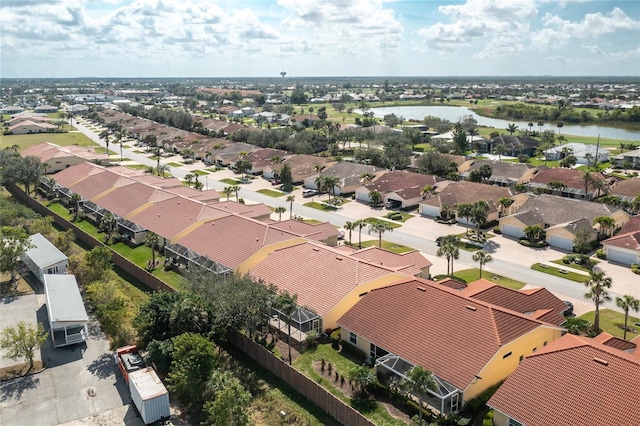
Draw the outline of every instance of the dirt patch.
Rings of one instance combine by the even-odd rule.
[[[39,373],[43,371],[46,367],[42,361],[34,361],[33,368],[30,368],[28,363],[21,364],[17,364],[12,366],[6,367],[0,369],[0,381],[4,381]]]
[[[327,363],[323,369],[322,361],[314,361],[313,366],[314,370],[321,376],[331,383],[336,389],[340,391],[350,399],[355,397],[356,390],[345,373],[333,370],[329,371]],[[408,424],[410,423],[411,417],[404,406],[393,401],[389,396],[382,394],[371,395],[370,398],[385,408],[390,415],[403,421]]]

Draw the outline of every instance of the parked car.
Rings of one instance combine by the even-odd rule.
[[[442,242],[444,238],[443,236],[439,236],[441,237],[437,237],[436,242],[436,244],[438,247],[441,246]]]
[[[573,316],[573,313],[574,307],[572,303],[568,301],[563,301],[563,302],[566,306],[566,308],[564,312],[563,313],[565,317],[572,316]]]
[[[314,196],[318,194],[318,192],[317,190],[309,189],[304,189],[302,194],[305,198]]]
[[[274,179],[271,181],[271,185],[273,185],[273,186],[281,184],[281,181],[278,179]]]

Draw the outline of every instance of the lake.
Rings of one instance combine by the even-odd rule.
[[[411,119],[422,121],[425,116],[434,116],[454,122],[458,122],[461,117],[471,115],[477,122],[479,126],[490,127],[505,131],[509,123],[514,123],[518,126],[519,130],[526,130],[528,127],[528,122],[516,121],[511,121],[486,117],[478,115],[472,110],[466,107],[450,106],[396,106],[394,107],[377,107],[371,109],[377,118],[382,118],[386,115],[393,114],[406,120]],[[640,131],[636,131],[603,126],[595,125],[585,125],[565,124],[561,129],[561,134],[596,137],[600,135],[601,138],[640,141]],[[558,132],[558,129],[555,124],[545,123],[541,130],[551,129]],[[534,121],[534,125],[533,130],[538,131],[537,121]]]

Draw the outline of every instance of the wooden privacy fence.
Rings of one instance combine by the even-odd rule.
[[[50,210],[26,194],[22,189],[11,183],[6,183],[7,190],[15,197],[43,216],[52,216],[56,224],[66,230],[72,229],[76,238],[88,246],[92,248],[99,246],[105,246],[105,244],[83,230],[79,228],[74,224],[56,213]],[[113,250],[111,250],[113,264],[136,279],[143,283],[153,290],[158,291],[176,292],[176,290],[144,269],[132,262]]]
[[[271,352],[241,333],[233,332],[228,335],[228,340],[231,344],[282,380],[295,390],[343,425],[356,426],[376,426],[373,423],[356,410],[312,380],[278,358]]]

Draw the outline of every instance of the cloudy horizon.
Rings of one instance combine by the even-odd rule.
[[[441,0],[437,1],[371,0],[219,0],[4,0],[0,3],[1,47],[0,76],[5,78],[130,77],[273,77],[286,70],[289,77],[380,76],[640,76],[640,1],[548,0]]]

